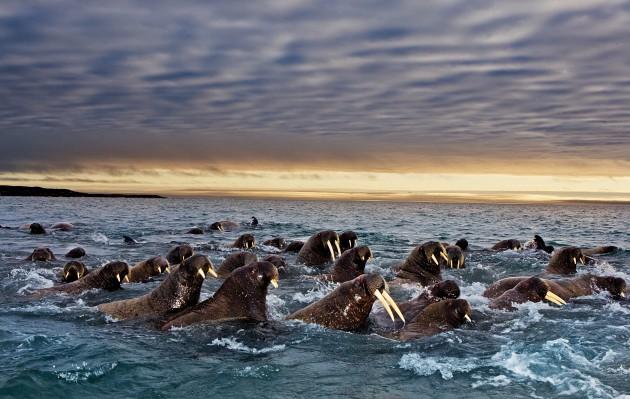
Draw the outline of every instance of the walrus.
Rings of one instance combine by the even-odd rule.
[[[51,229],[63,231],[70,231],[74,229],[74,225],[70,224],[72,223],[61,222],[59,223],[57,223],[52,226]]]
[[[379,274],[364,274],[352,280],[342,283],[333,291],[321,299],[289,315],[287,319],[300,320],[304,322],[318,324],[328,328],[347,331],[352,331],[362,328],[367,324],[368,318],[374,302],[378,299],[390,316],[392,323],[395,319],[391,309],[404,321],[404,317],[394,300],[389,296],[387,284]]]
[[[292,252],[299,253],[299,252],[302,248],[304,246],[304,242],[302,241],[291,241],[291,242],[287,244],[286,249],[285,247],[284,252]]]
[[[151,277],[158,276],[164,272],[170,273],[170,265],[167,259],[160,256],[156,256],[140,262],[130,268],[128,275],[129,282],[145,282]]]
[[[161,330],[167,330],[173,327],[179,327],[202,322],[218,322],[231,320],[267,321],[266,297],[269,284],[277,288],[279,276],[276,267],[269,262],[254,262],[234,270],[213,295],[213,296],[188,309],[184,310],[171,318],[161,326]]]
[[[540,302],[544,300],[560,306],[565,305],[566,301],[561,298],[551,290],[549,284],[541,278],[535,277],[531,277],[521,281],[512,288],[506,291],[499,296],[492,299],[489,305],[490,308],[508,310],[512,311],[517,309],[512,304],[519,304],[527,302]]]
[[[182,244],[173,248],[167,253],[166,258],[170,265],[174,265],[178,264],[190,257],[194,255],[194,251],[191,245],[186,244]]]
[[[339,236],[341,251],[342,254],[347,250],[355,247],[357,242],[358,238],[357,234],[353,231],[348,230],[341,233]]]
[[[412,320],[425,308],[429,305],[447,299],[457,299],[460,295],[460,290],[456,282],[452,280],[446,280],[429,287],[413,299],[408,301],[399,303],[398,305],[406,321],[407,320]],[[371,324],[381,331],[387,331],[396,330],[401,328],[405,325],[400,320],[396,320],[392,326],[392,324],[387,313],[383,308],[370,313],[370,318]]]
[[[216,277],[211,263],[207,257],[199,254],[188,258],[156,288],[149,293],[139,297],[102,304],[98,306],[99,310],[121,320],[141,318],[157,318],[166,316],[167,314],[180,311],[196,304],[200,298],[201,288],[207,272]]]
[[[232,231],[238,229],[239,225],[238,223],[232,221],[224,220],[226,221],[221,221],[213,223],[209,226],[210,231],[211,230],[226,231]]]
[[[235,248],[246,249],[253,248],[255,245],[255,239],[253,235],[249,234],[243,234],[237,238],[231,246]]]
[[[126,244],[131,244],[133,245],[138,244],[138,241],[135,239],[127,235],[123,235],[123,242]]]
[[[403,263],[397,269],[397,278],[410,280],[418,282],[423,286],[432,285],[442,280],[439,262],[439,258],[449,261],[444,247],[440,242],[430,241],[422,244],[414,248]]]
[[[492,250],[498,251],[513,250],[517,250],[521,249],[521,244],[519,240],[513,239],[506,239],[508,240],[504,240],[500,241],[491,247]]]
[[[269,239],[263,242],[263,245],[275,247],[279,249],[284,249],[287,247],[287,243],[285,239],[281,237],[274,237],[276,238]]]
[[[68,283],[49,288],[40,289],[35,292],[33,296],[40,297],[56,293],[60,293],[77,294],[90,289],[98,288],[113,291],[120,289],[121,281],[128,281],[127,275],[129,270],[127,263],[120,261],[113,261],[85,275],[81,278],[73,282]]]
[[[61,282],[67,283],[75,281],[81,278],[89,272],[83,263],[78,261],[70,261],[65,264],[63,270],[61,274]]]
[[[449,330],[457,328],[466,323],[471,323],[472,308],[466,300],[460,299],[447,299],[427,305],[416,317],[408,322],[402,329],[395,333],[393,337],[403,341],[407,341],[412,339],[434,335]]]
[[[586,258],[580,249],[576,247],[565,247],[554,252],[546,268],[546,272],[555,274],[564,275],[577,274],[577,263],[580,262],[583,266],[586,262]]]
[[[330,261],[335,262],[335,253],[334,246],[340,255],[339,239],[338,235],[335,231],[329,230],[324,231],[321,231],[311,236],[302,247],[298,253],[297,262],[305,264],[308,266],[321,266]]]
[[[618,250],[618,247],[614,246],[598,246],[600,247],[590,248],[581,248],[583,255],[588,256],[613,253]]]
[[[233,253],[226,257],[217,270],[218,277],[226,278],[236,269],[258,260],[256,255],[252,253],[244,251]]]
[[[554,293],[565,301],[578,297],[591,295],[596,292],[608,291],[613,299],[622,299],[626,297],[626,281],[622,278],[611,276],[598,276],[590,274],[585,274],[573,278],[551,279],[543,279]],[[483,296],[490,298],[495,298],[501,295],[506,291],[512,288],[522,281],[528,279],[528,277],[510,277],[498,281],[494,283],[484,291]]]
[[[347,250],[336,260],[331,273],[320,276],[323,279],[338,283],[340,283],[351,280],[363,274],[368,260],[373,258],[373,254],[368,246],[359,246]]]
[[[74,259],[83,257],[87,254],[86,253],[84,249],[80,247],[76,247],[67,252],[65,255],[66,258],[72,258]]]
[[[29,225],[30,234],[38,235],[41,234],[46,234],[46,232],[42,225],[38,223],[33,223]]]
[[[53,253],[49,248],[45,247],[39,247],[33,250],[33,252],[24,260],[31,261],[39,261],[46,262],[56,260],[56,258]]]
[[[194,227],[192,228],[186,232],[186,234],[190,234],[199,235],[204,234],[204,230],[198,227]]]
[[[538,235],[534,236],[533,244],[532,246],[534,250],[540,250],[550,254],[554,251],[554,247],[546,244],[542,237]]]
[[[459,247],[464,251],[467,251],[469,246],[469,245],[468,241],[464,238],[460,239],[454,244]]]
[[[455,245],[449,245],[445,247],[448,260],[440,259],[440,266],[447,268],[451,268],[456,269],[465,268],[465,256],[463,250],[459,246]]]
[[[278,255],[271,254],[273,255],[269,255],[262,260],[273,264],[277,269],[280,275],[286,274],[288,271],[288,266],[286,262],[283,257],[282,257]]]
[[[250,225],[253,227],[257,227],[259,224],[259,222],[257,218],[255,217],[251,217],[251,220]]]

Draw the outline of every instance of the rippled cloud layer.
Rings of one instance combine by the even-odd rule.
[[[398,1],[336,2],[280,1],[170,2],[3,1],[0,6],[0,124],[2,145],[1,172],[80,171],[98,166],[112,169],[161,167],[206,170],[310,170],[546,174],[628,175],[630,164],[630,3],[626,1]]]

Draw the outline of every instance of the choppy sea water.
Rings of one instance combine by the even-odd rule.
[[[0,198],[0,225],[18,226],[36,221],[47,225],[66,220],[77,227],[72,231],[33,236],[22,230],[0,230],[0,397],[187,397],[326,398],[343,396],[384,398],[539,397],[579,397],[610,398],[630,394],[630,303],[614,302],[602,294],[573,300],[563,309],[544,304],[523,304],[514,312],[490,310],[482,293],[488,284],[507,276],[539,273],[547,263],[547,255],[528,251],[495,253],[481,250],[504,238],[517,238],[524,242],[539,233],[552,245],[591,246],[609,244],[624,248],[582,271],[625,277],[630,283],[630,206],[482,205],[366,202],[283,201],[218,199],[124,199],[6,198]],[[279,290],[269,289],[268,304],[271,322],[263,324],[232,323],[217,326],[201,325],[164,332],[156,331],[141,323],[113,321],[96,311],[95,304],[142,295],[158,285],[159,281],[127,285],[118,292],[91,291],[77,297],[54,296],[35,301],[27,296],[34,289],[52,286],[70,248],[80,245],[89,253],[84,262],[93,268],[113,259],[133,263],[167,251],[177,243],[190,243],[217,266],[231,250],[226,248],[240,233],[253,232],[258,242],[276,236],[302,240],[320,229],[355,230],[361,244],[369,244],[375,256],[366,269],[393,279],[390,267],[403,259],[414,245],[431,239],[452,242],[465,236],[474,251],[467,255],[467,269],[444,272],[444,278],[455,279],[473,308],[474,325],[403,344],[374,335],[340,332],[298,322],[283,321],[284,316],[328,294],[335,285],[296,277],[281,280]],[[254,215],[261,221],[259,228],[197,236],[183,233],[191,227],[225,219],[246,222]],[[60,260],[49,263],[22,261],[37,246],[49,246]],[[392,287],[392,295],[400,301],[415,297],[422,289],[411,285]],[[216,291],[221,281],[207,278],[202,293],[202,300]],[[133,247],[123,243],[122,234],[136,237],[141,243]],[[287,255],[288,263],[310,275],[314,271],[295,264],[295,254]],[[254,251],[261,257],[277,250],[258,246]]]

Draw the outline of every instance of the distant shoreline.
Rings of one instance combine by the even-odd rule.
[[[67,189],[54,189],[38,187],[22,186],[16,186],[0,185],[0,197],[5,196],[18,196],[41,197],[86,197],[109,198],[167,198],[159,195],[149,194],[119,194],[87,193],[79,192]]]

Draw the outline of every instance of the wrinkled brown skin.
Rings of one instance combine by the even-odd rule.
[[[38,223],[33,223],[29,225],[30,234],[38,235],[39,234],[46,234],[46,232],[42,225]]]
[[[512,288],[506,291],[499,296],[491,300],[489,307],[493,309],[500,309],[512,311],[517,310],[512,304],[521,304],[527,302],[542,302],[547,293],[550,289],[549,284],[542,279],[537,277],[530,277],[521,281]]]
[[[433,303],[448,299],[457,299],[460,295],[460,290],[456,282],[452,280],[445,280],[428,288],[412,300],[400,303],[398,305],[406,320],[409,321],[415,318],[424,308]],[[404,323],[397,317],[393,323],[385,310],[381,308],[371,313],[370,318],[373,325],[380,331],[388,331],[397,330],[403,327]]]
[[[158,276],[165,271],[169,265],[166,259],[160,256],[156,256],[144,261],[138,263],[130,269],[128,277],[130,283],[146,282],[152,277]]]
[[[35,297],[41,297],[52,294],[58,293],[77,294],[90,289],[98,288],[113,291],[120,289],[120,283],[116,278],[116,274],[119,273],[121,282],[128,273],[129,269],[127,263],[119,261],[113,261],[87,274],[82,278],[73,282],[49,288],[37,290],[34,294]]]
[[[141,318],[152,319],[164,317],[170,313],[177,312],[195,305],[199,300],[201,289],[204,279],[198,272],[213,267],[207,257],[198,254],[187,259],[155,289],[149,293],[140,297],[98,305],[99,310],[120,320]]]
[[[322,279],[340,283],[351,280],[363,274],[365,269],[366,264],[369,258],[373,257],[371,250],[368,246],[359,246],[345,251],[336,261],[331,274],[322,275]]]
[[[212,297],[196,305],[177,314],[161,326],[161,330],[167,330],[173,327],[179,327],[204,322],[219,322],[231,320],[267,321],[266,297],[269,283],[273,279],[278,279],[278,272],[274,265],[268,262],[255,262],[234,270]]]
[[[349,249],[353,248],[358,240],[358,238],[357,234],[353,231],[343,231],[339,236],[340,242],[340,246],[342,253],[342,254]]]
[[[235,248],[244,249],[249,249],[254,247],[256,243],[254,236],[251,234],[243,234],[237,238],[231,246],[231,247]]]
[[[435,264],[431,258],[431,254],[435,255],[438,262],[441,257],[438,252],[444,249],[443,245],[438,242],[426,242],[414,248],[403,263],[397,268],[397,278],[405,280],[409,280],[417,282],[424,286],[432,285],[437,283],[442,280],[441,272],[439,264]]]
[[[614,246],[598,246],[600,247],[588,248],[582,248],[581,250],[583,255],[588,256],[606,254],[612,253],[618,250],[618,247]]]
[[[217,271],[218,277],[226,278],[236,269],[256,261],[258,260],[256,255],[252,253],[243,251],[241,252],[237,252],[230,255],[222,262]]]
[[[310,266],[322,266],[332,261],[329,250],[324,241],[330,241],[334,252],[336,253],[335,241],[339,239],[337,232],[330,230],[320,231],[309,238],[299,251],[297,259],[297,263],[301,263]]]
[[[88,273],[87,269],[83,263],[78,261],[71,261],[66,263],[61,274],[61,281],[65,283],[69,283],[78,280]]]
[[[74,225],[73,225],[69,223],[61,222],[62,223],[57,223],[52,226],[51,229],[63,231],[70,231],[74,229]]]
[[[56,258],[50,249],[46,247],[39,247],[34,250],[25,260],[30,261],[39,261],[46,262],[56,260]]]
[[[589,296],[596,292],[607,291],[615,299],[621,299],[620,293],[626,294],[627,286],[624,279],[612,276],[597,276],[590,274],[586,274],[573,278],[551,279],[543,279],[547,284],[552,292],[567,301],[573,298],[584,296]],[[496,298],[515,286],[520,282],[527,279],[529,277],[513,277],[500,280],[489,287],[483,294],[486,298]]]
[[[180,263],[184,260],[192,256],[193,256],[194,252],[193,248],[187,244],[183,244],[175,247],[170,250],[167,255],[166,258],[171,265],[175,265]]]
[[[80,247],[76,247],[67,252],[65,255],[66,258],[73,258],[75,259],[80,258],[86,255],[86,253],[84,249]]]
[[[284,250],[284,252],[292,252],[299,253],[299,252],[302,248],[304,246],[304,242],[300,241],[291,241]]]
[[[441,258],[440,259],[440,266],[443,268],[449,268],[458,269],[457,262],[459,262],[459,269],[465,268],[465,256],[463,250],[459,246],[455,245],[447,245],[446,248],[446,252],[449,259],[449,262]],[[452,260],[452,267],[450,261]]]
[[[263,242],[263,245],[275,247],[279,249],[285,249],[288,245],[285,239],[281,237],[275,237],[277,238],[270,239]]]
[[[304,322],[318,324],[328,328],[346,331],[352,331],[365,327],[374,302],[376,298],[373,293],[376,289],[381,290],[385,287],[385,280],[378,274],[364,274],[350,281],[342,283],[332,292],[318,301],[289,315],[287,319],[300,320]]]
[[[235,222],[226,220],[223,221],[215,222],[208,227],[212,230],[219,230],[219,224],[223,229],[223,231],[233,231],[238,229],[239,228],[239,224]]]
[[[281,256],[277,255],[269,255],[262,260],[273,264],[277,269],[280,275],[284,275],[288,273],[288,266],[285,260]]]
[[[198,227],[194,227],[192,228],[185,233],[187,234],[191,234],[200,235],[204,233],[203,229],[202,229]]]
[[[586,258],[578,247],[566,247],[555,251],[550,259],[545,272],[561,275],[571,275],[577,273],[577,263],[579,263],[581,258],[586,263]],[[577,262],[573,262],[573,257],[575,257]]]
[[[513,250],[517,250],[522,248],[520,241],[515,239],[506,239],[508,240],[503,240],[497,243],[491,247],[492,250],[499,251]]]
[[[418,315],[407,323],[394,337],[404,341],[434,335],[449,330],[457,328],[464,324],[466,315],[471,317],[472,309],[470,305],[466,300],[460,299],[446,299],[426,306]]]

